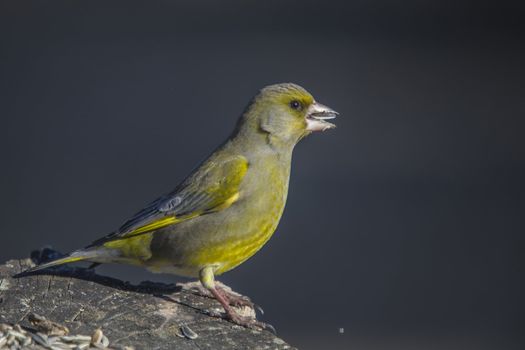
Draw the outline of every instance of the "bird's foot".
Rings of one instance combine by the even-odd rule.
[[[230,288],[221,283],[216,283],[214,287],[209,289],[209,290],[214,297],[222,306],[226,314],[219,316],[233,323],[250,329],[261,330],[268,330],[276,334],[275,328],[269,324],[257,320],[256,317],[255,308],[259,308],[250,299],[232,291]],[[234,306],[240,306],[239,308],[235,308]]]
[[[237,308],[248,307],[254,310],[258,311],[262,314],[264,314],[264,310],[258,305],[254,303],[246,296],[244,296],[234,291],[226,285],[218,281],[215,281],[216,287],[219,293],[224,296],[229,305]],[[187,288],[194,294],[200,296],[209,298],[216,299],[214,295],[206,288],[199,283],[188,283],[182,288]]]
[[[220,293],[225,296],[226,300],[227,300],[229,305],[235,307],[248,307],[254,310],[258,310],[263,316],[264,310],[258,305],[252,302],[249,297],[241,295],[235,292],[228,287],[224,288],[222,286],[218,286],[218,289],[220,289]]]
[[[202,286],[203,285],[198,282],[192,282],[182,285],[181,283],[180,286],[184,289],[185,289],[189,290],[192,294],[203,297],[210,298],[214,298],[213,294],[206,288]]]

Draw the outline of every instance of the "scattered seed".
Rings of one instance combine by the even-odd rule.
[[[2,348],[7,342],[7,336],[5,335],[3,336],[1,336],[0,339],[0,348]]]
[[[102,338],[101,342],[103,346],[107,348],[109,345],[109,339],[104,335]]]
[[[8,335],[13,336],[17,339],[20,340],[22,340],[26,338],[27,337],[23,334],[14,330],[10,330],[9,332],[8,330]]]
[[[65,334],[56,334],[54,329],[50,329],[48,334],[42,331],[34,333],[23,328],[18,324],[12,325],[0,323],[0,349],[18,350],[29,347],[32,344],[36,344],[51,350],[69,350],[73,349],[80,350],[86,350],[91,347],[102,349],[107,349],[110,344],[108,337],[104,335],[101,329],[96,329],[92,336],[80,335],[69,336]],[[181,334],[180,336],[190,338],[197,335],[188,327],[185,331],[185,335]],[[36,315],[36,317],[33,316],[33,321],[36,319],[41,320],[46,318]],[[125,350],[134,350],[134,347],[126,347]],[[60,332],[66,327],[60,326]],[[52,324],[57,327],[55,323]]]
[[[70,348],[66,345],[65,344],[61,345],[56,343],[51,346],[50,347],[51,350],[70,350]]]
[[[8,335],[6,344],[7,346],[11,346],[15,341],[16,337],[15,339],[15,336],[12,335]]]
[[[92,337],[88,336],[80,335],[75,335],[73,336],[65,336],[61,337],[62,340],[66,342],[73,343],[78,343],[78,344],[87,342],[91,342]]]
[[[2,333],[8,333],[6,332],[13,329],[13,327],[7,324],[0,324],[0,331],[4,332]]]
[[[95,330],[91,338],[91,344],[94,345],[100,343],[102,339],[103,335],[103,333],[101,329],[99,328]]]
[[[189,326],[185,325],[184,325],[180,327],[183,335],[187,338],[192,340],[198,338],[198,334],[193,331]]]
[[[47,347],[49,346],[49,343],[47,341],[47,336],[44,335],[40,333],[35,333],[37,334],[31,334],[31,336],[35,342],[42,346]]]
[[[21,344],[23,346],[21,347],[26,347],[30,345],[32,342],[32,338],[30,337],[26,337]]]

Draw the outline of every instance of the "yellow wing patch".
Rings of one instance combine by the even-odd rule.
[[[139,227],[123,235],[116,238],[116,240],[124,240],[138,235],[156,230],[164,227],[184,221],[199,215],[198,213],[193,213],[191,214],[182,216],[178,218],[174,216],[165,217],[145,225]]]
[[[178,222],[180,221],[174,216],[169,216],[171,217],[166,217],[143,226],[137,228],[131,231],[122,237],[124,237],[133,236],[138,234],[147,232],[161,228]]]

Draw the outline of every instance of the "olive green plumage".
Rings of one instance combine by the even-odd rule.
[[[153,202],[130,219],[117,231],[66,257],[37,267],[32,270],[82,260],[102,263],[111,262],[139,265],[155,272],[167,272],[185,276],[199,276],[206,287],[213,288],[213,275],[217,275],[236,267],[259,250],[275,231],[285,206],[288,190],[292,152],[298,141],[313,131],[323,130],[334,126],[324,120],[335,117],[336,112],[315,102],[312,96],[304,89],[294,84],[280,84],[265,87],[252,99],[239,120],[232,135],[174,190]]]

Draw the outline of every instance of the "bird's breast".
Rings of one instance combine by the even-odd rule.
[[[224,233],[226,239],[216,245],[216,255],[213,259],[219,262],[216,274],[221,274],[239,265],[253,255],[268,241],[275,231],[284,210],[288,190],[289,170],[266,164],[260,171],[254,171],[251,177],[247,174],[246,182],[241,186],[239,199],[232,208],[230,215],[239,219],[232,220],[229,231]]]

